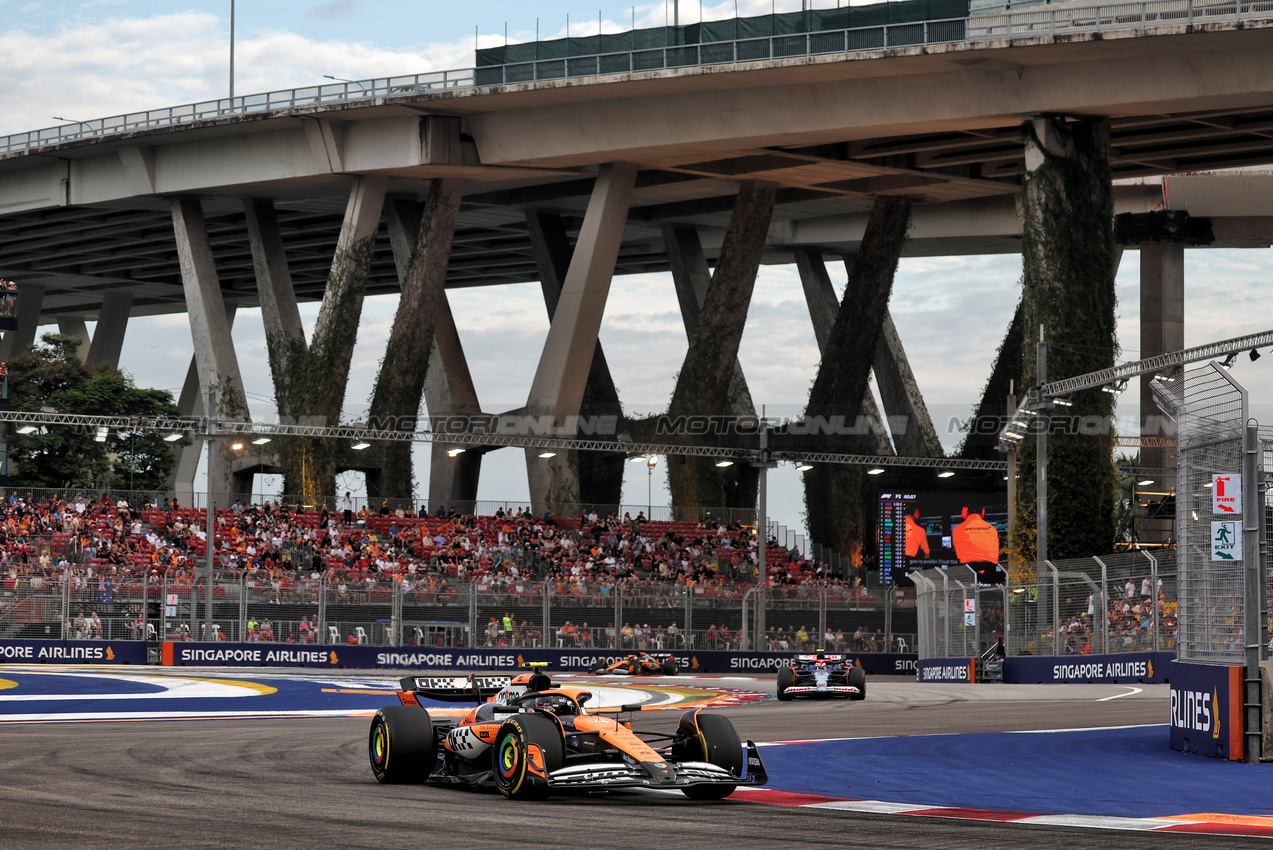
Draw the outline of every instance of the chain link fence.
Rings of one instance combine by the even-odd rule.
[[[1179,605],[1175,553],[1128,552],[1103,557],[1044,562],[1036,565],[1036,582],[979,586],[968,568],[931,569],[909,574],[917,589],[919,652],[920,658],[984,656],[1002,640],[1006,655],[1074,655],[1176,650],[1178,641]]]
[[[0,638],[118,639],[260,641],[281,643],[453,647],[540,647],[673,650],[748,649],[795,651],[820,647],[849,651],[907,651],[916,644],[914,597],[895,588],[881,598],[853,588],[834,589],[808,585],[771,588],[766,606],[767,635],[748,635],[748,624],[756,624],[755,586],[701,586],[655,583],[585,583],[555,579],[463,580],[439,574],[410,574],[353,579],[339,574],[313,576],[289,572],[215,577],[211,585],[178,569],[121,579],[93,575],[71,562],[43,573],[6,578],[0,593]]]

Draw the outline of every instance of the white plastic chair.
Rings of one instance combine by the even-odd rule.
[[[334,645],[340,643],[340,635],[338,627],[334,626],[328,626],[329,634],[329,642]]]
[[[363,644],[368,642],[368,637],[363,627],[359,626],[354,628],[357,635],[357,640],[358,644]]]

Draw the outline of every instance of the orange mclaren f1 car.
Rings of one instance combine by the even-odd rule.
[[[593,695],[583,688],[554,686],[542,672],[516,676],[408,677],[401,680],[400,705],[381,708],[373,718],[369,736],[369,757],[374,775],[380,783],[433,783],[496,787],[506,798],[533,799],[573,789],[589,791],[637,787],[678,790],[695,800],[721,800],[740,786],[758,786],[767,783],[767,774],[754,742],[741,742],[731,722],[724,716],[690,709],[681,716],[675,733],[637,732],[623,715],[642,710],[640,704],[588,711],[585,707]],[[418,701],[422,697],[449,701],[477,699],[481,703],[458,720],[431,717]]]
[[[670,653],[652,653],[640,651],[622,657],[610,663],[603,660],[597,663],[591,670],[595,674],[664,675],[676,675],[679,671],[679,666],[674,656]]]

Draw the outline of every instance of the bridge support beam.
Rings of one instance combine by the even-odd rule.
[[[133,298],[131,293],[116,293],[105,293],[91,343],[87,352],[87,362],[104,364],[112,368],[118,368],[123,343],[128,324]]]
[[[7,361],[34,343],[41,314],[45,286],[25,283],[20,285],[18,293],[17,316],[17,329],[4,333],[0,345],[0,360]]]
[[[540,279],[542,291],[550,322],[555,318],[572,257],[572,251],[561,215],[530,209],[526,214],[526,221]],[[571,470],[567,477],[578,481],[580,504],[597,508],[601,514],[618,509],[622,493],[624,456],[610,453],[572,451],[564,454]],[[602,344],[598,339],[592,356],[579,412],[582,418],[612,416],[617,425],[622,409]],[[597,434],[600,438],[613,435]]]
[[[281,381],[276,375],[276,389],[287,396],[293,417],[333,426],[340,421],[366,286],[382,212],[387,178],[380,175],[359,177],[352,186],[319,313],[309,345],[303,351],[292,341],[293,352]],[[322,439],[279,439],[277,450],[286,479],[285,492],[301,495],[306,504],[335,504],[335,478],[341,447]]]
[[[205,398],[211,388],[217,393],[215,415],[224,419],[247,419],[248,411],[240,371],[200,201],[192,196],[179,196],[172,200],[172,214],[178,254],[194,347],[194,357],[197,367],[200,397]],[[235,490],[231,468],[232,451],[225,440],[213,448],[208,474],[213,501],[221,505],[231,504]]]
[[[1184,247],[1182,243],[1155,243],[1140,244],[1140,357],[1145,358],[1184,348]],[[1150,391],[1151,376],[1141,376],[1140,382],[1141,437],[1175,437],[1175,428],[1155,402]],[[1175,485],[1176,451],[1164,448],[1140,448],[1140,465],[1154,469],[1146,476],[1156,480],[1150,490],[1165,492],[1173,491]],[[1173,519],[1146,519],[1138,525],[1138,539],[1146,543],[1166,543],[1171,535]]]
[[[882,196],[875,200],[857,255],[809,397],[806,413],[811,416],[844,415],[846,422],[854,422],[861,411],[861,400],[867,392],[870,371],[878,352],[897,265],[909,225],[912,202],[908,197]],[[855,565],[860,564],[864,527],[865,507],[863,498],[864,470],[851,466],[822,464],[804,473],[805,496],[810,535],[815,541],[829,547]],[[827,441],[847,451],[865,453],[873,447],[874,441],[869,435],[851,435]]]
[[[628,162],[603,165],[594,186],[583,225],[561,288],[561,293],[528,398],[525,412],[530,415],[549,415],[559,427],[581,410],[603,315],[638,169]],[[580,503],[580,482],[566,452],[544,460],[536,450],[527,450],[528,479],[533,511],[540,512],[550,507]]]
[[[433,338],[424,379],[424,398],[430,418],[480,414],[481,410],[465,355],[444,288],[440,288],[436,296]],[[463,513],[471,513],[475,502],[483,453],[472,446],[453,456],[448,452],[452,447],[436,441],[431,444],[431,456],[428,501],[429,510],[452,507]],[[386,217],[395,263],[400,281],[406,278],[421,226],[421,209],[413,199],[394,198],[386,206]],[[370,495],[399,496],[384,489],[377,472],[368,478]],[[373,483],[376,493],[371,494]]]
[[[687,336],[692,339],[700,318],[712,277],[697,230],[683,227],[665,226],[663,230],[664,241]],[[753,508],[756,504],[759,476],[758,468],[739,464],[724,470],[715,470],[722,482],[724,494],[724,506],[734,508]],[[727,392],[725,412],[732,417],[755,417],[756,410],[741,364],[735,356]],[[673,501],[680,503],[675,492]]]
[[[275,209],[271,200],[249,199],[244,202],[245,217],[265,331],[268,359],[275,390],[276,403],[281,420],[293,416],[288,376],[298,367],[307,345]]]
[[[57,319],[59,335],[80,339],[80,345],[76,351],[79,360],[83,363],[87,362],[91,341],[87,328],[85,320],[81,318],[68,316],[62,316]]]
[[[714,271],[699,307],[699,318],[689,337],[689,345],[668,410],[669,419],[699,415],[716,416],[729,412],[730,391],[738,368],[738,351],[776,199],[776,185],[749,180],[741,184]],[[668,459],[668,476],[676,519],[698,519],[702,508],[745,501],[741,488],[731,500],[725,481],[711,460],[670,455]]]
[[[464,184],[462,180],[433,179],[422,213],[413,223],[404,222],[399,215],[403,202],[390,203],[388,210],[391,229],[399,231],[390,240],[399,269],[408,227],[414,223],[414,235],[404,274],[400,274],[401,296],[371,401],[370,418],[376,425],[397,430],[414,430],[423,398],[439,304],[445,302],[444,286]],[[414,500],[411,443],[395,442],[382,445],[378,489],[380,497]]]
[[[814,249],[796,248],[794,253],[820,354],[824,354],[839,310],[839,304],[821,252]],[[870,422],[882,425],[883,419],[868,385],[861,401],[862,414]],[[894,454],[894,448],[882,428],[872,426],[872,432],[875,452],[882,455]],[[851,277],[854,257],[845,257],[846,268]]]
[[[1024,295],[1023,384],[1032,385],[1038,380],[1037,343],[1041,326],[1049,344],[1046,379],[1055,380],[1113,367],[1115,351],[1115,250],[1108,123],[1096,120],[1043,117],[1025,123],[1025,173],[1021,198]],[[1069,558],[1110,551],[1114,542],[1113,505],[1116,482],[1111,460],[1113,433],[1106,425],[1113,412],[1113,395],[1097,390],[1076,394],[1063,414],[1074,425],[1099,424],[1097,431],[1056,428],[1056,414],[1048,441],[1047,512],[1048,543],[1042,548],[1035,534],[1038,512],[1037,439],[1026,439],[1019,454],[1017,506],[1011,541],[1014,580],[1032,580],[1035,558]]]

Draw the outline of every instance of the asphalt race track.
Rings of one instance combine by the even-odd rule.
[[[1,668],[0,683],[0,844],[7,848],[36,846],[277,847],[478,847],[510,844],[592,847],[724,846],[967,847],[1079,844],[1137,847],[1269,846],[1265,838],[1160,831],[1200,829],[1194,822],[1228,817],[1232,829],[1273,836],[1273,765],[1247,766],[1170,753],[1163,724],[1168,712],[1167,686],[1074,686],[922,685],[905,678],[872,678],[866,702],[757,702],[713,708],[731,717],[741,736],[761,742],[794,742],[761,747],[772,783],[718,803],[692,802],[677,793],[619,792],[519,804],[490,793],[426,786],[379,786],[370,773],[366,752],[367,720],[367,706],[395,701],[376,692],[393,674],[373,670],[299,684],[273,671],[180,670],[181,687],[198,687],[215,717],[236,687],[256,690],[248,703],[282,708],[242,710],[234,719],[142,720],[166,699],[169,712],[191,703],[187,696],[157,697],[178,687],[152,681],[156,668],[114,669],[141,679],[110,686],[105,703],[92,694],[91,678]],[[639,725],[668,728],[695,698],[690,678],[617,680],[578,676],[578,683],[648,686],[651,702],[673,702],[672,710],[641,712]],[[772,692],[773,679],[700,680],[700,686]],[[128,722],[94,721],[104,706],[114,718],[136,713]],[[1034,730],[1086,730],[1045,734],[1004,734]],[[1144,819],[1182,817],[1179,823]],[[273,716],[271,709],[304,716]]]

